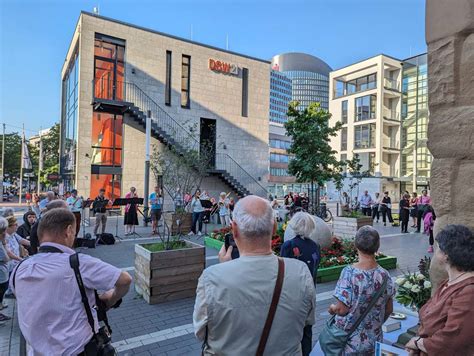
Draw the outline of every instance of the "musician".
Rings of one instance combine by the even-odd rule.
[[[230,216],[229,203],[228,196],[230,193],[226,195],[226,193],[225,192],[221,192],[219,201],[218,206],[219,204],[219,213],[221,224],[224,226],[230,226]]]
[[[135,233],[135,226],[139,224],[138,221],[137,209],[137,205],[135,204],[127,204],[125,208],[125,212],[124,225],[126,225],[126,229],[125,236],[130,235]],[[131,187],[129,192],[126,194],[125,198],[128,199],[133,198],[137,198],[138,196],[136,192],[136,188],[135,187]]]
[[[106,228],[107,220],[106,207],[103,202],[106,200],[105,195],[105,189],[101,188],[99,191],[99,195],[95,198],[92,204],[93,213],[94,213],[96,219],[95,224],[94,231],[94,235],[97,236],[97,232],[101,224],[101,231],[102,235],[105,232]]]
[[[163,200],[160,187],[159,186],[155,186],[155,192],[151,193],[149,197],[151,205],[151,209],[150,213],[152,221],[152,234],[158,234],[157,229],[158,223],[161,218],[162,212],[162,206]]]
[[[75,236],[76,238],[78,234],[80,229],[81,223],[81,213],[83,201],[83,198],[78,196],[78,191],[74,188],[70,193],[70,195],[66,200],[67,205],[70,210],[74,215],[76,220],[76,229]]]

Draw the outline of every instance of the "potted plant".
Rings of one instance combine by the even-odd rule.
[[[157,243],[139,244],[135,244],[135,274],[134,279],[136,292],[142,296],[149,304],[153,304],[195,296],[196,287],[200,276],[205,267],[205,247],[191,242],[178,239],[174,239],[167,241],[162,241]]]

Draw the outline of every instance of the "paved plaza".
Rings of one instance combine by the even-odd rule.
[[[108,315],[112,330],[114,344],[122,355],[199,355],[201,345],[193,334],[192,317],[194,302],[194,298],[154,305],[149,305],[136,293],[132,284],[131,290],[125,298],[120,308],[110,311]],[[381,244],[381,249],[384,253],[398,258],[398,268],[391,271],[391,276],[396,276],[407,270],[416,270],[420,259],[427,254],[428,238],[422,234],[401,234],[398,227],[385,227],[380,223],[374,225],[382,235]],[[153,241],[157,237],[150,237],[151,227],[146,228],[139,226],[136,230],[141,237],[133,238],[126,238],[114,245],[108,246],[99,245],[96,249],[81,248],[80,252],[85,253],[103,260],[127,271],[133,276],[134,254],[134,244]],[[13,320],[0,325],[0,355],[15,355],[19,354],[20,335],[16,315],[16,305],[14,299],[7,299],[8,308],[4,310],[5,314],[13,316]],[[329,315],[327,309],[332,300],[332,295],[336,282],[329,282],[316,285],[317,300],[316,309],[317,322],[313,329],[313,342],[315,343],[320,332]],[[217,251],[206,247],[206,267],[218,263]],[[108,231],[115,232],[115,218],[110,218],[108,225]],[[119,236],[123,236],[123,221],[119,217],[118,224]],[[192,241],[203,244],[203,237],[190,237]],[[25,209],[17,208],[16,214],[19,218]],[[212,231],[213,226],[209,226],[208,231]],[[85,228],[88,233],[90,228]]]

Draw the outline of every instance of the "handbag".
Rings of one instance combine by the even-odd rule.
[[[335,315],[332,316],[327,322],[325,327],[319,337],[319,341],[321,349],[326,356],[337,356],[342,355],[348,340],[373,307],[385,290],[386,288],[389,276],[386,276],[382,285],[370,302],[366,310],[359,317],[349,331],[342,330],[335,325]]]

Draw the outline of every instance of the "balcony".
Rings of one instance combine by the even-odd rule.
[[[388,138],[384,138],[382,141],[383,150],[384,149],[388,151],[397,151],[395,152],[390,152],[393,153],[399,153],[400,151],[400,142],[397,140]]]
[[[384,109],[383,112],[383,118],[388,121],[389,121],[389,123],[397,126],[400,125],[401,121],[400,120],[400,114],[397,110],[391,109]]]
[[[384,78],[384,88],[387,89],[395,91],[400,92],[400,84],[397,80],[389,78]]]

